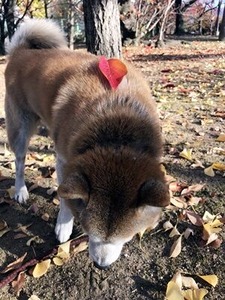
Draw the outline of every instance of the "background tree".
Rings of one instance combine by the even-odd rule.
[[[92,53],[100,55],[104,55],[108,57],[121,57],[122,51],[120,25],[118,2],[117,0],[84,0],[83,3],[84,16],[85,30],[87,50]]]

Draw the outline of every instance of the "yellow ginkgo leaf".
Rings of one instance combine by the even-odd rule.
[[[7,188],[7,191],[9,195],[10,199],[13,199],[15,195],[15,186],[11,186],[8,190]]]
[[[214,163],[213,163],[211,167],[216,170],[225,171],[225,164],[218,162]]]
[[[182,284],[185,288],[198,289],[198,286],[196,282],[192,277],[188,276],[182,276]]]
[[[215,175],[215,174],[213,170],[212,166],[210,166],[204,169],[205,176],[206,175],[212,177],[216,176]]]
[[[71,240],[70,240],[66,242],[60,245],[59,244],[58,251],[59,252],[64,252],[68,254],[70,253],[70,248]]]
[[[221,134],[217,137],[216,141],[221,142],[225,142],[225,134],[221,133],[223,134]]]
[[[204,297],[208,292],[206,289],[189,289],[182,292],[182,293],[185,299],[186,300],[202,300]],[[176,299],[175,297],[174,300]]]
[[[56,256],[56,257],[53,258],[53,263],[58,266],[62,266],[64,263],[66,261],[61,258]]]
[[[167,285],[166,295],[166,299],[169,300],[184,300],[184,298],[180,289],[178,285],[178,284],[173,281],[170,281]]]
[[[222,227],[223,225],[223,224],[220,220],[216,219],[212,222],[209,222],[203,225],[203,239],[206,240],[213,234],[216,234],[222,231],[221,225]]]
[[[214,287],[218,284],[218,278],[217,276],[213,274],[214,275],[206,275],[202,276],[198,275],[199,277],[203,279],[203,280],[207,282]]]
[[[33,271],[33,277],[38,278],[44,275],[48,270],[50,266],[51,261],[52,260],[49,259],[45,260],[37,264],[36,265]]]
[[[78,246],[73,249],[73,254],[75,255],[81,252],[86,250],[88,248],[88,244],[85,240],[85,242],[81,242]]]
[[[192,149],[188,149],[184,148],[182,152],[180,152],[179,156],[180,156],[186,159],[191,161],[192,159]]]

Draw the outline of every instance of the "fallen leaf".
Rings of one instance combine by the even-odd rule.
[[[213,220],[217,217],[214,215],[213,215],[207,211],[205,211],[203,216],[202,219],[205,223],[215,221]]]
[[[204,276],[198,275],[198,276],[208,283],[214,287],[218,284],[218,278],[217,276],[213,274],[214,275],[202,275]]]
[[[192,185],[182,190],[181,195],[184,195],[189,194],[195,192],[201,191],[203,188],[204,186],[205,188],[205,184],[194,184],[196,185]]]
[[[53,256],[53,263],[58,266],[62,266],[65,262],[65,260],[59,257],[55,256],[54,258]]]
[[[36,264],[36,266],[35,266],[32,274],[34,278],[38,278],[42,276],[47,273],[48,270],[50,266],[51,261],[52,260],[48,259],[46,260],[45,260],[41,262]]]
[[[74,248],[72,253],[75,255],[76,255],[81,252],[86,250],[88,248],[88,244],[85,240],[85,242],[81,242],[79,245]]]
[[[15,292],[16,292],[16,296],[19,297],[21,291],[24,285],[26,280],[26,276],[24,272],[20,272],[16,280],[12,281],[12,286]]]
[[[215,175],[215,171],[214,173],[212,166],[210,166],[204,169],[205,176],[206,175],[212,177],[216,176]]]
[[[41,217],[43,220],[47,222],[47,220],[48,222],[50,217],[48,213],[44,213]]]
[[[170,197],[170,203],[179,208],[187,208],[187,204],[182,198],[176,197]]]
[[[6,221],[2,219],[0,219],[0,231],[1,231],[7,227],[8,227]]]
[[[193,229],[189,228],[186,228],[186,229],[183,234],[186,240],[187,239],[188,239],[190,235],[194,235],[194,233]]]
[[[189,289],[187,290],[182,292],[183,296],[184,296],[185,300],[203,300],[204,296],[209,292],[205,289]],[[175,300],[175,298],[173,299]]]
[[[177,226],[174,226],[172,231],[170,232],[169,237],[171,237],[171,238],[177,235],[180,235],[180,233],[176,227]]]
[[[225,171],[225,164],[218,162],[214,163],[213,163],[211,167],[215,170],[224,171]]]
[[[53,204],[57,206],[60,205],[60,200],[56,198],[54,198],[52,202],[53,202]]]
[[[168,257],[172,257],[174,258],[178,256],[179,255],[181,251],[182,236],[181,234],[178,238],[173,244],[170,251],[170,256]]]
[[[10,199],[14,199],[15,193],[16,189],[15,191],[15,186],[11,186],[10,188],[6,190],[9,195]]]
[[[20,268],[27,254],[26,252],[24,255],[8,265],[3,271],[0,272],[3,273],[3,274],[8,272],[12,270],[16,270],[16,269]]]
[[[6,227],[6,228],[0,231],[0,237],[1,237],[6,234],[6,233],[10,231],[10,228]]]
[[[30,186],[28,190],[30,192],[38,188],[39,186],[39,182],[36,182]]]
[[[186,214],[188,218],[192,224],[197,226],[201,226],[203,225],[203,221],[201,217],[196,213],[192,211],[186,211]]]
[[[217,137],[216,141],[221,142],[225,142],[225,134],[221,134]]]
[[[163,223],[163,227],[165,231],[167,231],[173,228],[174,227],[171,223],[170,221],[167,221]]]
[[[26,234],[28,234],[28,232],[27,228],[28,228],[33,224],[31,223],[26,225],[20,226],[13,231],[16,232],[22,232]]]
[[[182,152],[179,153],[179,157],[180,155],[181,157],[186,159],[192,161],[193,157],[192,159],[192,149],[188,149],[184,148]]]
[[[212,234],[216,234],[222,231],[222,230],[221,226],[224,224],[217,219],[214,219],[216,220],[207,223],[203,225],[203,240],[208,240]],[[213,239],[214,241],[217,237],[214,239]],[[213,240],[209,241],[212,242],[212,241]],[[208,241],[207,244],[209,243]]]
[[[182,284],[185,288],[198,289],[198,286],[196,282],[192,277],[186,276],[182,276]]]
[[[171,280],[171,281],[175,282],[178,286],[181,291],[182,287],[182,277],[180,271],[177,271],[173,276]]]
[[[23,233],[19,233],[15,235],[14,238],[15,239],[19,239],[27,237],[27,234]]]
[[[31,238],[26,242],[27,247],[28,246],[31,246],[32,243],[40,244],[44,242],[43,241],[39,236],[35,236]]]
[[[32,296],[27,299],[30,300],[40,300],[40,298],[38,296],[34,295],[32,295]]]
[[[178,285],[174,281],[170,281],[167,285],[166,295],[166,299],[169,300],[184,300],[184,298],[180,289]]]

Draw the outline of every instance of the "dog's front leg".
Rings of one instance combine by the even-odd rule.
[[[55,229],[56,236],[60,243],[63,243],[69,240],[71,233],[72,235],[74,217],[71,211],[66,204],[64,199],[60,199],[60,210],[58,214],[57,221]]]
[[[70,236],[72,232],[73,228],[74,217],[70,209],[66,204],[66,200],[62,198],[60,198],[60,210],[58,214],[57,221],[55,229],[56,236],[60,243],[63,243],[69,240]],[[61,184],[63,180],[63,171],[62,173],[64,163],[62,159],[60,159],[57,155],[57,162],[56,166],[57,174],[58,184]]]
[[[15,200],[19,202],[20,203],[25,203],[27,199],[28,201],[29,195],[27,188],[25,184],[24,176],[25,160],[25,156],[21,157],[21,156],[16,155],[16,160],[15,162],[16,166],[16,170],[15,189]]]

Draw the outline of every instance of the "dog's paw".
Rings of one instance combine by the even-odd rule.
[[[71,233],[72,235],[73,225],[73,220],[66,223],[61,223],[57,221],[57,223],[55,229],[56,236],[60,243],[63,243],[69,240]]]
[[[19,189],[17,191],[17,188],[14,196],[14,197],[16,201],[22,204],[22,203],[26,203],[29,198],[29,194],[26,186],[25,185],[23,186]]]

